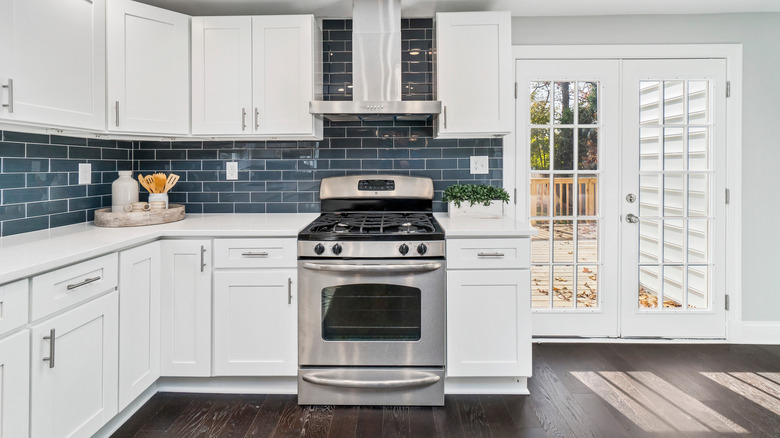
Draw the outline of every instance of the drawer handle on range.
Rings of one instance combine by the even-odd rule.
[[[245,252],[241,253],[242,257],[265,257],[269,256],[269,252]]]
[[[494,252],[489,252],[491,253],[485,252],[480,252],[476,255],[479,257],[504,257],[505,255],[504,253]]]
[[[8,108],[8,113],[10,114],[14,112],[14,93],[13,79],[9,78],[7,85],[2,85],[2,88],[8,89],[8,104],[2,104],[2,106]]]
[[[101,278],[102,277],[98,276],[97,277],[89,278],[86,279],[81,282],[73,284],[67,285],[67,290],[72,290],[85,285],[92,283],[101,279]]]
[[[430,263],[403,265],[405,264],[378,265],[328,264],[302,263],[303,268],[311,270],[322,271],[349,272],[391,273],[406,272],[424,272],[433,271],[441,268],[441,263]]]
[[[303,375],[302,379],[310,383],[326,386],[353,388],[397,388],[423,386],[434,384],[441,380],[441,376],[425,373],[419,373],[419,377],[406,379],[384,380],[366,380],[344,379],[321,376],[315,374],[307,375]]]
[[[49,362],[49,368],[54,368],[55,364],[55,328],[51,328],[49,336],[44,336],[43,339],[50,341],[49,350],[49,357],[44,357],[43,360]]]

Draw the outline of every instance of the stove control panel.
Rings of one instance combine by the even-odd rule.
[[[445,256],[445,241],[441,240],[427,241],[422,242],[418,241],[341,241],[337,242],[329,241],[308,241],[300,240],[298,244],[298,257],[346,258],[432,258]]]

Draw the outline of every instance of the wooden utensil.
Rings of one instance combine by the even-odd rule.
[[[147,190],[149,190],[149,193],[156,193],[155,188],[155,184],[154,180],[153,175],[148,175],[144,177],[147,186]]]
[[[175,174],[170,174],[165,185],[164,190],[163,192],[166,193],[178,182],[179,178],[179,176]]]
[[[139,183],[148,191],[151,193],[151,189],[150,188],[147,184],[143,176],[139,173],[138,178]]]
[[[160,173],[157,173],[152,176],[154,177],[155,193],[163,193],[166,183],[167,180],[164,174]]]

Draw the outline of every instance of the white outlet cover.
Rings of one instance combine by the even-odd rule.
[[[488,163],[488,156],[470,156],[470,174],[489,174]]]
[[[227,162],[226,165],[226,180],[238,180],[238,163],[234,161],[232,162]]]
[[[78,168],[78,184],[91,184],[91,163],[79,163]]]

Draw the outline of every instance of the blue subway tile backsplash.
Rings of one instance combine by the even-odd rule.
[[[319,212],[319,183],[322,178],[360,173],[374,174],[385,173],[431,177],[434,181],[436,211],[446,211],[446,205],[440,201],[443,189],[454,183],[475,182],[500,186],[502,182],[502,140],[498,138],[472,139],[433,139],[432,121],[326,122],[322,141],[200,141],[120,141],[4,131],[0,133],[0,235],[5,236],[94,220],[94,210],[111,205],[111,184],[121,170],[133,170],[137,173],[174,172],[182,177],[169,196],[170,202],[185,204],[187,213],[272,213]],[[402,19],[402,100],[433,100],[433,21],[429,19]],[[323,20],[323,91],[327,100],[347,100],[352,98],[352,20]],[[471,155],[488,155],[490,172],[485,175],[470,175],[468,168]],[[92,163],[92,185],[78,185],[78,163]],[[237,161],[238,181],[227,181],[225,175],[226,161]],[[141,200],[148,197],[142,188]]]

